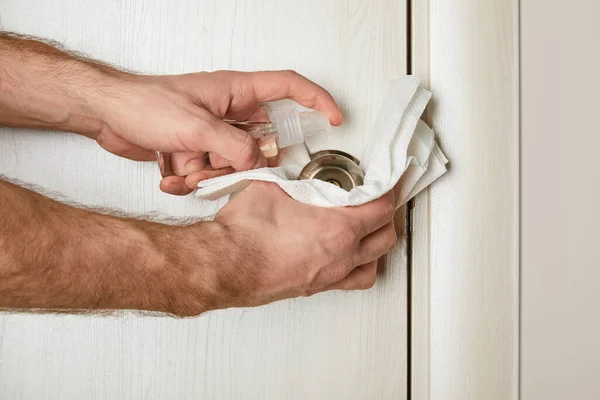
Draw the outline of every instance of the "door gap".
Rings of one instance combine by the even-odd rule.
[[[406,376],[407,400],[412,400],[412,282],[413,242],[412,238],[413,232],[413,211],[415,204],[414,198],[408,202],[406,214],[406,235],[407,257],[407,279],[406,302],[407,303],[406,328],[407,335],[406,352],[407,357]],[[406,12],[407,40],[406,44],[407,52],[407,61],[406,70],[408,75],[412,75],[413,48],[412,43],[412,0],[407,0],[406,5],[407,7]]]

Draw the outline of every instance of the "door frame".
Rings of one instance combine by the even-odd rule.
[[[519,183],[520,176],[519,83],[519,0],[412,0],[409,13],[412,74],[424,77],[424,83],[433,93],[433,99],[424,117],[437,133],[441,147],[450,160],[448,173],[414,199],[410,207],[409,312],[409,399],[517,399],[519,387]]]

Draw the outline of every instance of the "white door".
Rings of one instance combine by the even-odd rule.
[[[39,315],[5,313],[0,315],[0,399],[404,399],[407,392],[407,313],[406,242],[403,238],[387,258],[374,289],[364,292],[323,294],[252,309],[232,309],[183,320],[129,314],[109,316]],[[390,79],[407,73],[407,3],[403,0],[360,1],[286,0],[188,0],[154,1],[4,0],[0,4],[0,28],[57,40],[72,49],[134,71],[164,74],[223,69],[249,70],[295,69],[328,88],[336,98],[348,120],[331,138],[330,147],[347,151],[359,157]],[[85,205],[116,208],[135,214],[157,211],[172,216],[194,216],[201,206],[195,197],[175,198],[159,192],[157,165],[129,162],[102,151],[93,141],[70,134],[1,129],[0,140],[0,173],[53,191]]]

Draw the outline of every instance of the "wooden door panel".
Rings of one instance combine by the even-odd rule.
[[[89,316],[0,314],[0,398],[44,399],[132,399],[136,398],[209,399],[403,399],[406,391],[406,244],[404,238],[388,257],[375,288],[366,292],[337,292],[281,302],[256,309],[234,309],[209,313],[198,318],[181,320],[132,315],[100,317]],[[74,49],[125,68],[148,73],[174,73],[222,69],[254,70],[271,69],[295,69],[328,88],[340,103],[347,120],[330,138],[330,146],[360,156],[390,79],[406,73],[406,2],[397,0],[361,1],[216,0],[146,1],[4,0],[0,5],[0,22],[3,29],[55,39]],[[157,211],[172,216],[192,216],[200,212],[201,204],[195,197],[178,198],[159,193],[157,165],[129,162],[102,151],[93,141],[66,133],[48,133],[2,129],[0,136],[0,173],[53,191],[86,205],[115,208],[137,214]]]

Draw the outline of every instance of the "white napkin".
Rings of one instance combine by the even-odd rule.
[[[297,180],[297,176],[311,158],[304,144],[283,149],[280,160],[280,167],[255,169],[214,178],[200,182],[196,194],[199,198],[214,200],[241,190],[252,180],[258,180],[274,182],[293,198],[301,202],[324,207],[361,205],[378,198],[393,189],[397,192],[397,207],[404,204],[445,172],[447,160],[435,141],[435,134],[420,118],[431,97],[431,92],[419,87],[420,78],[408,76],[392,81],[369,138],[369,143],[360,165],[365,172],[364,184],[353,189],[349,192],[329,183],[315,179],[307,180]]]

